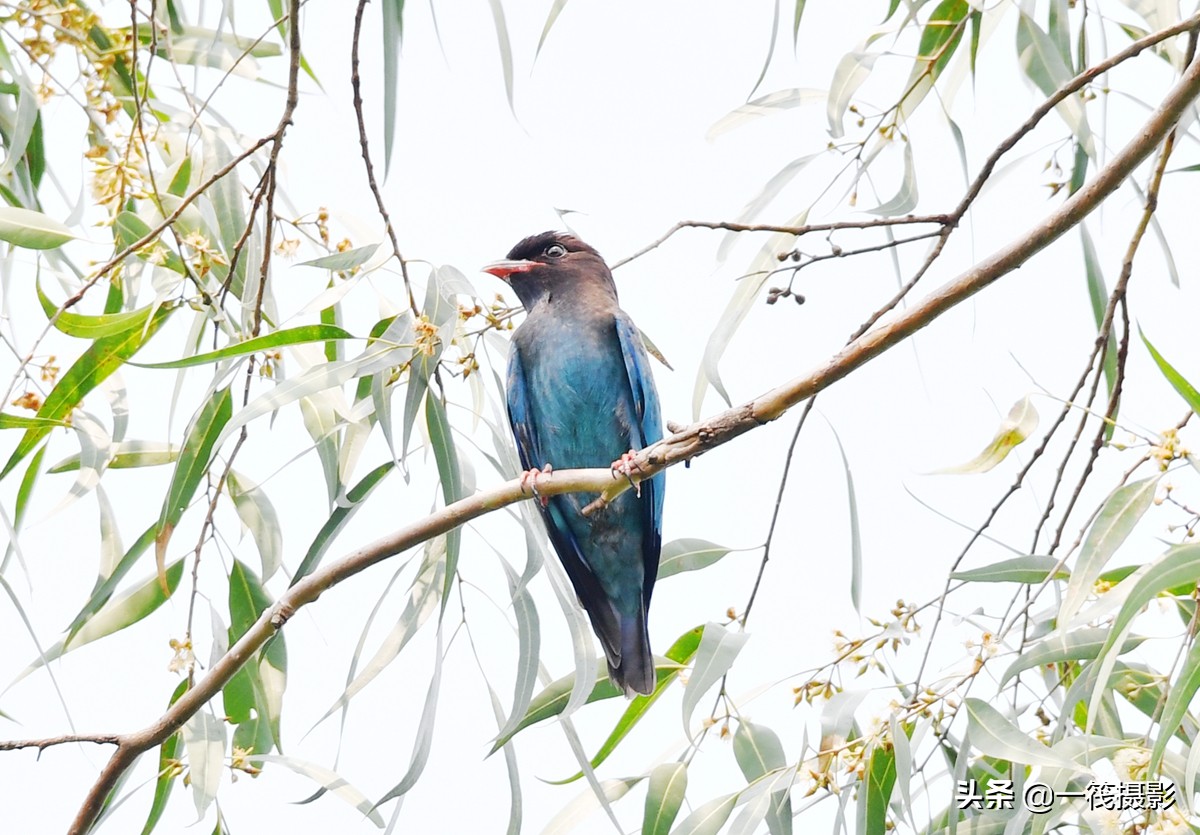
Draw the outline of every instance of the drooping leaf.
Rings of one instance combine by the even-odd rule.
[[[700,643],[704,627],[695,627],[681,635],[666,652],[666,658],[677,666],[658,665],[656,669],[656,685],[652,693],[634,697],[601,747],[589,763],[594,768],[599,767],[644,716],[695,655]],[[581,771],[566,779],[546,782],[553,784],[565,784],[580,779],[585,774]]]
[[[362,506],[364,501],[385,477],[392,472],[395,466],[390,460],[373,469],[346,493],[345,503],[336,507],[314,538],[301,562],[289,582],[289,588],[316,568],[325,554],[342,530]]]
[[[155,369],[175,369],[207,364],[234,357],[241,356],[284,346],[331,340],[347,340],[356,338],[340,327],[323,325],[308,325],[276,331],[216,350],[172,361],[146,364],[134,363],[140,367]]]
[[[153,308],[153,304],[138,310],[111,314],[91,315],[79,314],[69,310],[61,310],[46,296],[38,280],[35,285],[40,304],[48,319],[53,319],[56,328],[62,332],[75,337],[92,340],[143,327]]]
[[[403,20],[404,0],[385,0],[382,4],[382,25],[381,29],[384,67],[384,88],[383,95],[384,117],[385,173],[390,170],[390,164],[395,144],[398,97],[399,58],[403,40]]]
[[[1004,560],[978,568],[953,572],[950,576],[953,579],[986,583],[1009,582],[1032,585],[1042,583],[1050,573],[1054,571],[1054,579],[1061,580],[1069,578],[1070,572],[1059,565],[1059,559],[1050,556],[1040,555],[1029,555]]]
[[[659,580],[682,572],[699,570],[715,563],[727,554],[734,550],[702,539],[684,538],[670,541],[662,546],[657,577]]]
[[[777,734],[768,727],[745,720],[741,720],[733,739],[734,755],[739,767],[749,784],[774,770],[784,768],[786,761],[783,746]],[[771,793],[766,818],[771,835],[791,835],[793,816],[789,793],[785,790]]]
[[[186,749],[191,788],[198,815],[202,818],[217,795],[224,767],[226,736],[224,723],[205,709],[197,711],[185,724],[182,733],[184,745]]]
[[[525,716],[509,735],[498,737],[489,755],[503,747],[509,740],[523,729],[546,719],[562,714],[568,704],[573,687],[575,676],[571,674],[558,679],[547,686],[534,697]],[[655,693],[633,699],[626,711],[627,716],[636,709],[639,717],[644,710],[638,703],[639,699],[647,706],[653,702],[660,688],[676,677],[683,668],[681,663],[669,657],[665,660],[656,661],[656,686]],[[609,680],[606,668],[601,668],[597,674],[594,686],[584,703],[589,703],[622,695],[621,691]],[[704,627],[696,627],[680,636],[669,651],[681,657],[690,658],[698,648]],[[632,728],[632,723],[624,723],[624,716],[605,745],[612,741],[612,748]],[[582,775],[578,774],[561,782],[570,782]]]
[[[176,732],[167,738],[159,747],[158,772],[152,804],[142,831],[142,835],[150,835],[156,827],[165,809],[175,782],[181,772],[177,766],[182,740],[181,732]],[[188,681],[185,679],[179,683],[169,700],[169,705],[173,705],[188,689]]]
[[[1092,239],[1085,223],[1081,223],[1079,227],[1083,249],[1085,272],[1089,299],[1097,329],[1102,326],[1108,302],[1108,293],[1102,267]],[[1116,383],[1118,347],[1115,334],[1110,331],[1103,361],[1107,391],[1111,394]]]
[[[68,227],[40,212],[13,206],[0,206],[0,239],[18,247],[39,250],[54,249],[77,237]]]
[[[668,835],[670,828],[676,817],[685,795],[687,783],[687,765],[682,762],[660,764],[651,771],[645,804],[642,829],[642,835]]]
[[[106,465],[107,470],[153,466],[158,466],[174,462],[179,455],[179,447],[169,443],[141,440],[131,440],[113,444],[110,448],[108,461]],[[47,473],[61,473],[77,470],[80,466],[80,454],[74,454],[65,458],[48,468]]]
[[[1106,500],[1085,538],[1071,578],[1065,591],[1058,615],[1058,624],[1066,626],[1081,609],[1101,571],[1151,505],[1157,488],[1158,477],[1152,477],[1118,487]]]
[[[1092,660],[1098,657],[1108,637],[1108,627],[1088,627],[1064,633],[1053,633],[1024,650],[1006,669],[1000,681],[1001,686],[1023,671],[1046,665],[1070,661]],[[1130,652],[1141,644],[1145,639],[1138,636],[1129,636],[1118,654]]]
[[[749,637],[746,632],[731,632],[719,624],[709,622],[705,627],[696,655],[694,666],[682,702],[682,717],[685,734],[691,739],[691,717],[700,700],[708,691],[731,667]]]
[[[338,252],[308,261],[301,262],[296,266],[309,266],[339,272],[351,271],[369,261],[381,245],[377,243]]]
[[[226,483],[240,519],[252,535],[260,555],[263,582],[269,581],[282,562],[283,553],[282,530],[275,508],[262,488],[252,484],[244,484],[238,475],[231,471],[227,478]]]
[[[54,421],[64,420],[83,398],[113,373],[142,347],[170,315],[174,308],[164,304],[152,313],[145,311],[148,317],[142,326],[95,340],[60,378],[37,412],[37,417]],[[0,473],[0,479],[8,474],[50,431],[50,426],[29,427]]]
[[[1053,768],[1074,768],[1074,763],[1055,754],[1045,746],[1033,740],[984,700],[973,697],[965,699],[971,743],[979,750],[985,754],[1016,763]]]
[[[256,754],[248,759],[253,764],[271,762],[279,764],[294,772],[310,779],[332,794],[355,808],[379,828],[384,828],[385,821],[375,806],[364,794],[336,772],[317,764],[290,756],[262,754]]]
[[[213,393],[197,413],[185,437],[160,514],[155,541],[157,565],[161,582],[165,590],[164,570],[166,550],[174,530],[200,484],[204,479],[216,450],[216,442],[223,428],[232,415],[232,394],[229,386]]]
[[[934,474],[953,474],[980,473],[989,471],[1003,461],[1014,448],[1024,442],[1036,429],[1040,418],[1028,395],[1013,405],[991,441],[977,456],[969,461],[959,465],[936,470]]]
[[[1200,392],[1169,363],[1148,339],[1139,326],[1139,334],[1159,369],[1167,380],[1187,404],[1192,411],[1200,414]]]
[[[893,746],[880,744],[872,749],[868,762],[865,777],[865,835],[884,835],[888,830],[888,809],[897,776],[896,765],[896,754]]]

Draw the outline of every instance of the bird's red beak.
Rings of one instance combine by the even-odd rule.
[[[537,262],[528,260],[502,260],[490,264],[481,268],[481,271],[489,273],[507,282],[512,274],[526,272],[537,266]]]

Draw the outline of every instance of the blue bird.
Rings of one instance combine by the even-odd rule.
[[[550,468],[609,468],[629,476],[630,454],[662,439],[660,405],[639,331],[620,306],[610,268],[594,249],[571,235],[548,232],[521,240],[506,258],[483,269],[510,284],[528,314],[513,335],[508,365],[507,411],[527,481]],[[627,695],[652,693],[656,680],[646,621],[660,555],[665,473],[658,473],[586,517],[582,511],[598,494],[570,494],[541,498],[541,512],[552,544],[603,646],[611,678]]]

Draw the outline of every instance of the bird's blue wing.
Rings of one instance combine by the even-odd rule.
[[[657,442],[663,437],[661,407],[649,366],[649,360],[639,331],[630,318],[622,312],[616,316],[616,326],[634,405],[636,425],[632,427],[633,443],[636,448],[643,449]],[[665,473],[660,472],[642,484],[643,493],[649,493],[643,500],[645,527],[644,553],[645,571],[644,599],[648,605],[657,571],[660,552],[665,484]]]
[[[590,618],[608,657],[620,657],[620,620],[587,561],[567,519],[567,514],[579,512],[569,496],[553,496],[545,506],[535,502],[543,518],[550,539],[557,554]],[[547,462],[538,442],[537,419],[531,404],[523,366],[517,344],[511,344],[507,372],[506,392],[508,413],[522,467],[526,469],[541,469]]]

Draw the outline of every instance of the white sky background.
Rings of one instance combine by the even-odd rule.
[[[639,249],[681,219],[730,220],[782,164],[822,148],[828,138],[821,104],[774,115],[708,143],[706,129],[746,99],[763,60],[772,19],[769,4],[568,4],[535,64],[532,59],[548,3],[506,4],[515,64],[515,121],[506,104],[494,30],[485,4],[439,6],[443,55],[424,3],[408,3],[396,153],[384,192],[406,256],[461,268],[485,298],[506,288],[477,269],[527,234],[562,226],[554,208],[574,209],[570,226],[613,262]],[[1063,396],[1079,373],[1094,331],[1076,234],[821,396],[818,412],[837,429],[854,473],[863,538],[863,614],[883,617],[898,597],[922,603],[936,595],[966,533],[913,502],[906,489],[954,519],[976,525],[1014,476],[1023,453],[984,476],[927,476],[928,471],[968,460],[985,444],[1012,403],[1041,386]],[[353,703],[344,731],[333,718],[304,736],[339,694],[366,616],[399,563],[394,559],[328,593],[289,624],[284,752],[329,766],[341,742],[340,775],[374,798],[406,771],[435,648],[429,628]],[[751,637],[729,681],[734,698],[825,661],[834,629],[861,631],[849,597],[849,534],[842,462],[825,421],[815,415],[799,445],[771,564],[749,625]],[[352,4],[312,1],[304,11],[304,49],[327,94],[308,81],[285,145],[283,188],[298,213],[330,207],[335,227],[362,244],[383,239],[361,167],[348,85]],[[707,337],[764,236],[745,237],[722,264],[714,259],[721,233],[690,229],[616,273],[623,304],[676,367],[654,367],[667,419],[690,421],[693,380]],[[797,285],[809,302],[755,306],[721,365],[735,404],[822,363],[896,286],[888,257],[869,256],[806,269]],[[496,730],[486,691],[461,634],[446,661],[434,747],[423,778],[404,803],[401,832],[501,832],[509,814],[503,758],[482,759]],[[794,414],[670,472],[664,539],[699,537],[742,548],[763,542]],[[181,637],[188,603],[184,592],[136,628],[71,654],[53,667],[76,730],[106,732],[140,728],[159,715],[178,678],[167,671],[169,637]],[[88,594],[96,558],[95,498],[48,517],[72,478],[45,478],[21,543],[32,577],[9,573],[44,645],[53,642]],[[1144,242],[1130,294],[1133,314],[1163,353],[1194,381],[1200,374],[1179,310],[1195,310],[1200,240],[1183,232],[1194,217],[1195,174],[1168,178],[1160,203],[1183,286],[1172,290],[1156,243]],[[922,285],[932,289],[1000,246],[1052,207],[1041,166],[1066,130],[1053,116],[1006,161],[1030,155],[996,184]],[[105,747],[65,747],[0,755],[0,803],[6,832],[62,831],[109,752]],[[980,161],[1043,97],[1015,75],[1012,10],[981,55],[975,90],[965,73],[951,108],[966,134],[972,177]],[[219,802],[233,831],[374,831],[353,809],[332,798],[294,807],[313,785],[284,769],[272,766],[258,779],[223,784]],[[885,3],[809,3],[794,60],[786,14],[775,59],[760,90],[828,86],[836,62],[883,12]],[[684,630],[745,606],[759,560],[754,550],[658,585],[651,617],[652,643],[660,653]],[[585,785],[545,786],[577,769],[559,728],[550,723],[518,735],[526,832],[537,832]],[[328,511],[316,458],[310,454],[263,484],[281,515],[289,570],[294,568]],[[432,465],[416,453],[412,486],[393,475],[341,536],[327,560],[423,514],[433,501]],[[931,98],[911,127],[924,212],[949,211],[963,192],[962,169]],[[636,775],[684,750],[676,685],[600,770],[601,777]],[[0,697],[0,708],[22,722],[3,724],[2,737],[50,736],[69,730],[50,678],[40,671]],[[1123,419],[1143,432],[1171,426],[1185,411],[1135,342]],[[254,424],[238,469],[265,480],[308,443],[295,412]],[[482,595],[467,591],[468,616],[494,688],[509,703],[516,641]],[[283,100],[278,90],[232,78],[213,105],[249,137],[273,129]],[[168,419],[163,377],[129,370],[133,437],[180,439],[188,414]],[[799,755],[806,720],[815,743],[815,713],[792,709],[790,681],[739,704],[743,714],[776,729],[791,761]],[[158,512],[168,473],[155,491],[114,472],[104,480],[128,544]],[[689,800],[697,804],[743,784],[727,744],[710,737],[691,769]],[[1090,221],[1111,287],[1139,205],[1127,190]],[[370,5],[363,51],[364,92],[378,172],[382,174],[382,71],[377,4]],[[543,574],[536,582],[544,663],[556,678],[573,669],[566,626]],[[325,285],[325,273],[277,261],[273,276],[283,314],[302,308]],[[24,626],[8,605],[0,608],[0,685],[9,682],[35,654]],[[783,223],[813,199],[840,161],[808,168],[760,220]],[[461,571],[503,603],[507,599],[494,552],[468,532]],[[998,526],[1021,549],[1044,495],[1045,482],[1015,498]],[[590,753],[601,743],[625,704],[612,701],[580,710],[574,718]],[[477,526],[519,571],[525,549],[515,526],[496,517]],[[1104,133],[1119,148],[1145,110],[1113,96]],[[366,283],[346,298],[350,330],[363,333],[381,312]],[[961,641],[979,628],[950,624],[942,633],[942,664],[953,671],[968,663]],[[884,83],[864,87],[863,99],[884,106],[909,58],[877,64]],[[105,831],[137,831],[150,801],[149,785],[129,801]],[[1112,79],[1157,101],[1166,74],[1141,70]],[[160,832],[183,831],[196,817],[179,785]],[[399,580],[368,644],[369,655],[402,605],[410,571]],[[1124,464],[1108,454],[1081,507],[1099,502]],[[237,4],[239,34],[258,34],[266,4]],[[144,358],[173,359],[183,341],[179,329],[159,335]],[[643,786],[616,805],[628,830],[640,822]],[[852,217],[836,189],[809,221]],[[11,306],[28,305],[32,294],[19,257]],[[981,544],[967,562],[978,566],[1012,555],[997,545]],[[379,271],[369,283],[399,304],[399,278]],[[879,166],[880,201],[895,192],[898,167]],[[1113,565],[1147,558],[1161,549],[1148,538]],[[354,481],[388,454],[376,436]],[[56,436],[48,462],[74,452],[73,439]],[[139,765],[126,786],[153,779],[152,754]],[[1196,142],[1183,141],[1172,165],[1195,163]],[[285,78],[283,58],[263,62],[264,77]],[[1047,426],[1058,404],[1040,396],[1034,402]],[[918,244],[903,255],[905,279],[924,252]],[[181,555],[197,530],[181,528],[172,547]],[[480,488],[500,480],[477,456]],[[253,567],[258,557],[247,537],[236,552]],[[613,831],[597,813],[579,831]],[[203,566],[216,579],[224,570],[215,554]],[[981,601],[951,601],[952,612],[967,612]],[[208,381],[203,370],[188,380],[195,394]],[[212,831],[213,811],[190,831]],[[844,249],[869,239],[838,235]],[[723,408],[711,392],[703,414]]]

